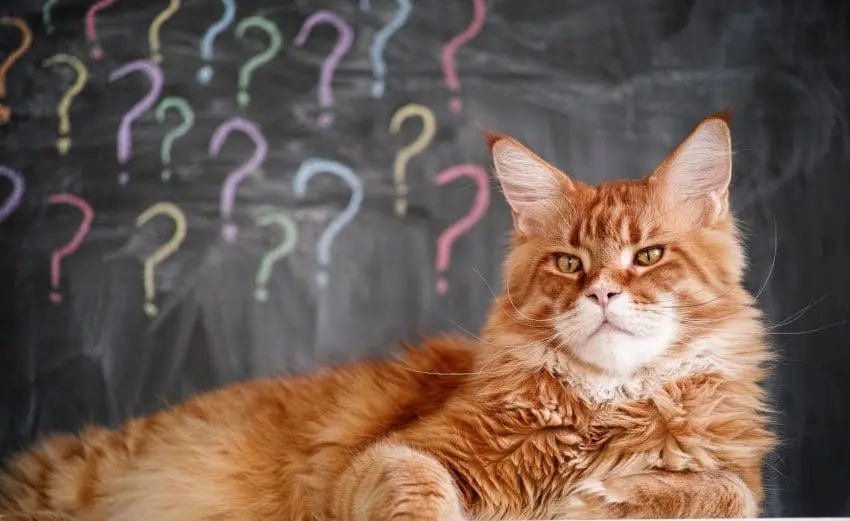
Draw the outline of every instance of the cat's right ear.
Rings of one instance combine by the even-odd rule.
[[[505,197],[512,211],[515,230],[521,235],[530,236],[541,234],[545,225],[544,216],[550,213],[563,201],[566,194],[574,190],[574,185],[568,177],[556,168],[548,163],[512,137],[485,131],[485,137],[490,148],[495,168],[495,172],[499,180]]]

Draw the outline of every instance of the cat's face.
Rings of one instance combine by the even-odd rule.
[[[728,127],[723,118],[716,117],[705,120],[662,166],[642,180],[608,182],[594,187],[570,179],[510,137],[490,136],[498,176],[514,214],[516,240],[505,265],[507,289],[517,322],[531,327],[582,362],[608,374],[627,375],[661,357],[675,357],[677,349],[700,336],[730,312],[722,296],[740,285],[744,261],[727,204],[731,162]]]

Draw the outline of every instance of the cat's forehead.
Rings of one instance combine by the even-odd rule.
[[[605,183],[594,187],[583,187],[573,201],[575,211],[569,227],[569,241],[572,246],[593,249],[609,249],[638,244],[648,239],[651,235],[660,231],[662,227],[661,213],[657,199],[645,183],[637,181],[618,181]]]

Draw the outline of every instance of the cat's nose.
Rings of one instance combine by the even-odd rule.
[[[586,294],[589,299],[597,304],[604,309],[608,306],[611,300],[622,293],[622,289],[615,285],[607,282],[602,282],[593,285]]]

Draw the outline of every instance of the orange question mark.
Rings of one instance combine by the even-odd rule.
[[[22,34],[21,45],[6,58],[0,65],[0,99],[5,98],[5,77],[8,70],[30,47],[32,43],[32,31],[25,21],[19,18],[3,17],[0,20],[0,24],[7,25],[12,25],[18,28]],[[10,118],[10,108],[4,105],[0,105],[0,124],[5,124],[9,122]]]

